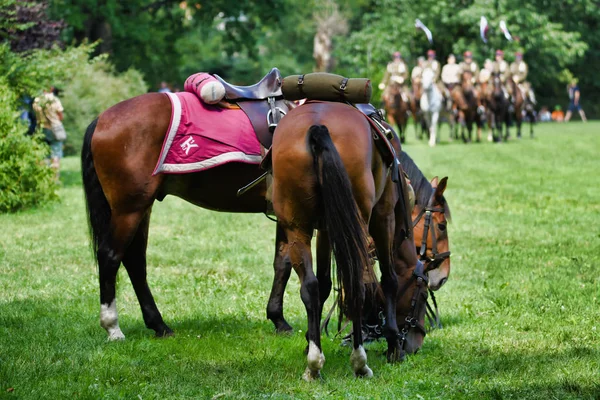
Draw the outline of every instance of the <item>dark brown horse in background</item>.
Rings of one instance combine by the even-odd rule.
[[[422,342],[425,333],[416,332],[409,338],[407,334],[412,325],[423,322],[426,293],[417,283],[423,284],[427,279],[422,263],[417,260],[410,225],[407,187],[404,180],[399,184],[392,181],[386,165],[374,142],[372,128],[363,115],[351,106],[339,103],[307,103],[289,112],[276,129],[273,144],[273,206],[278,219],[278,255],[296,271],[301,281],[301,296],[306,308],[308,317],[308,330],[306,337],[308,344],[307,368],[304,377],[309,380],[319,377],[324,361],[320,337],[320,323],[323,306],[331,288],[331,280],[321,276],[315,277],[312,265],[311,241],[315,228],[321,233],[317,257],[328,257],[332,249],[336,259],[338,279],[344,290],[343,300],[345,311],[353,321],[353,350],[350,359],[356,376],[371,376],[372,372],[367,365],[361,330],[364,297],[363,270],[369,261],[367,238],[369,233],[374,241],[382,273],[381,284],[385,299],[385,335],[388,345],[387,355],[390,362],[403,358],[406,339]],[[398,295],[416,304],[415,317],[400,333],[396,319],[396,307]]]
[[[426,127],[420,108],[420,99],[422,95],[422,85],[419,78],[412,81],[412,95],[410,99],[410,109],[412,116],[414,125],[415,133],[416,138],[420,140],[423,138],[423,135],[426,131]]]
[[[532,105],[527,100],[522,91],[513,79],[509,79],[509,83],[511,86],[512,95],[514,100],[514,111],[515,119],[517,130],[517,138],[521,138],[521,128],[523,120],[523,116],[524,112],[527,114],[530,120],[530,136],[533,137],[533,126],[535,121],[535,117],[533,113],[533,109]]]
[[[389,124],[397,127],[401,143],[404,143],[406,138],[406,129],[408,121],[408,114],[410,102],[403,99],[403,95],[408,97],[408,93],[402,93],[402,89],[401,86],[395,83],[390,83],[390,87],[383,96],[383,103],[386,114],[386,118]]]
[[[266,186],[264,182],[252,188],[241,197],[236,196],[238,189],[260,176],[263,171],[256,164],[230,163],[200,172],[178,175],[152,174],[160,153],[171,117],[171,102],[166,94],[153,93],[139,96],[122,102],[106,110],[86,130],[82,152],[82,171],[93,249],[98,262],[99,272],[101,310],[100,314],[101,326],[105,328],[110,340],[123,339],[124,335],[119,327],[115,297],[115,281],[121,262],[125,266],[140,304],[145,324],[159,336],[169,335],[173,332],[165,323],[156,305],[146,279],[146,251],[151,210],[155,200],[161,201],[166,195],[175,195],[196,205],[213,210],[231,212],[262,213],[266,211]]]
[[[481,141],[481,119],[478,113],[478,103],[477,94],[472,83],[472,75],[471,71],[464,71],[461,75],[461,83],[458,89],[452,91],[452,95],[453,103],[456,105],[458,113],[458,119],[461,129],[461,137],[464,142],[471,142],[473,126],[475,124],[477,128],[477,141]],[[465,136],[465,129],[467,134]]]
[[[492,90],[488,91],[487,101],[490,111],[492,131],[493,140],[496,142],[507,141],[509,137],[510,115],[509,108],[510,104],[507,98],[499,76],[494,74],[492,77]]]

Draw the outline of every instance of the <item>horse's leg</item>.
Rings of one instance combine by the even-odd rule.
[[[297,273],[301,283],[300,295],[306,309],[308,321],[308,327],[306,335],[306,339],[308,343],[307,350],[307,367],[303,375],[304,380],[311,381],[320,377],[320,371],[323,367],[325,360],[322,350],[320,338],[319,313],[319,284],[317,279],[314,274],[312,266],[312,257],[310,244],[311,238],[311,233],[303,231],[299,229],[290,229],[286,228],[285,233],[288,245],[288,261]]]
[[[436,138],[438,123],[439,116],[439,112],[432,112],[430,118],[430,132],[429,145],[433,148],[436,144]]]
[[[113,212],[111,219],[112,234],[110,244],[105,243],[98,247],[97,256],[99,268],[100,300],[101,304],[100,321],[101,326],[107,331],[109,340],[119,340],[125,338],[118,324],[118,315],[116,305],[116,276],[127,247],[133,238],[144,215],[144,212],[140,212],[121,215]]]
[[[384,312],[385,321],[384,332],[388,345],[387,356],[389,362],[401,361],[403,357],[398,338],[399,334],[398,326],[396,318],[396,309],[398,290],[398,276],[392,264],[391,258],[395,225],[394,214],[389,212],[390,205],[380,201],[373,211],[369,228],[370,233],[376,245],[381,273],[381,284],[385,299]]]
[[[147,282],[147,274],[146,253],[151,209],[149,209],[140,223],[136,232],[123,257],[123,264],[127,271],[139,302],[146,327],[155,331],[157,337],[170,336],[173,332],[164,322],[155,302]]]
[[[321,319],[324,305],[330,294],[332,286],[331,273],[331,247],[328,235],[326,231],[319,230],[317,233],[317,254],[316,258],[317,266],[317,278],[319,285],[319,322]]]
[[[534,131],[535,117],[532,110],[528,111],[528,112],[530,120],[530,137],[533,138],[534,136]]]
[[[517,138],[519,139],[521,138],[521,134],[522,116],[522,112],[521,107],[519,107],[515,109],[515,114],[517,129]]]
[[[467,138],[465,134],[466,125],[465,120],[465,115],[464,111],[460,110],[459,111],[458,113],[459,121],[461,135],[461,138],[465,144],[467,142]]]
[[[267,307],[267,318],[271,320],[275,326],[277,333],[291,332],[294,329],[288,324],[283,315],[283,299],[286,286],[292,269],[291,264],[285,262],[284,258],[287,244],[285,238],[285,233],[282,227],[278,223],[276,234],[276,246],[274,262],[274,277],[273,284]]]

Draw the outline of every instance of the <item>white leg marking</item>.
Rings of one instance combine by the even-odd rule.
[[[309,341],[309,349],[307,357],[307,363],[308,365],[302,377],[307,381],[311,381],[319,377],[320,377],[320,371],[324,365],[325,359],[324,355],[319,349],[317,345],[313,341]]]
[[[118,323],[118,315],[116,307],[116,299],[109,304],[101,304],[100,321],[101,326],[108,332],[108,341],[121,340],[125,339],[124,335],[120,329]]]
[[[372,378],[373,374],[372,370],[366,364],[367,360],[367,356],[365,350],[361,344],[357,349],[354,349],[351,355],[350,359],[352,367],[357,377]]]

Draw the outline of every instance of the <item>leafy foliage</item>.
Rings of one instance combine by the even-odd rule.
[[[15,122],[17,117],[16,108],[17,98],[14,92],[10,90],[5,77],[0,77],[0,129],[0,212],[14,211],[42,204],[51,200],[56,199],[54,175],[54,171],[43,161],[49,148],[41,142],[39,137],[32,138],[24,135],[27,127]]]
[[[68,139],[64,149],[67,154],[72,154],[80,151],[85,131],[90,122],[98,116],[101,112],[120,101],[142,94],[147,91],[147,86],[142,77],[140,72],[132,69],[117,75],[112,65],[103,57],[97,58],[88,63],[88,54],[80,53],[76,59],[77,70],[73,75],[62,87],[61,101],[65,109],[65,117],[64,124],[68,134]]]
[[[49,49],[59,42],[59,36],[65,24],[61,21],[52,21],[47,18],[48,1],[20,0],[21,1],[12,0],[0,0],[0,36],[10,40],[12,50],[18,52],[22,52],[34,49]]]
[[[80,145],[83,128],[101,111],[116,102],[146,91],[146,87],[140,74],[133,70],[122,74],[122,78],[116,77],[104,57],[88,61],[94,46],[84,45],[63,50],[56,46],[46,49],[34,48],[38,45],[44,47],[52,43],[51,35],[40,35],[48,40],[44,43],[34,41],[14,42],[19,33],[27,34],[33,27],[19,10],[30,2],[17,2],[10,0],[0,0],[0,15],[7,17],[0,22],[3,40],[0,44],[0,212],[15,211],[39,205],[57,198],[55,193],[56,185],[54,171],[48,167],[45,159],[49,149],[41,140],[41,136],[26,136],[27,127],[21,124],[18,119],[19,100],[25,96],[33,97],[51,85],[65,87],[65,124],[69,133],[69,142]],[[26,43],[30,48],[25,52],[18,53],[10,49],[16,43]],[[43,18],[43,7],[30,9],[32,13]],[[38,21],[37,25],[44,26],[45,21]]]

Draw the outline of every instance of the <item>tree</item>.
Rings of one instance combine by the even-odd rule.
[[[183,81],[178,72],[184,61],[194,57],[178,51],[182,48],[190,48],[194,39],[200,48],[206,41],[218,37],[224,51],[228,57],[239,52],[247,53],[249,58],[256,60],[259,52],[259,45],[266,32],[264,26],[276,31],[288,13],[302,7],[290,0],[271,0],[258,2],[250,0],[239,0],[234,4],[226,0],[196,1],[175,1],[129,0],[125,2],[116,0],[53,0],[52,8],[55,15],[65,15],[65,20],[69,27],[64,33],[66,42],[102,41],[98,49],[98,53],[107,53],[120,72],[133,67],[143,72],[147,80],[156,84],[160,81]],[[181,40],[188,42],[181,46],[176,45]],[[220,31],[215,32],[217,23],[221,25]]]
[[[418,2],[407,0],[375,0],[373,9],[363,17],[361,28],[356,30],[335,50],[340,59],[342,69],[355,75],[363,75],[379,78],[383,72],[382,66],[388,61],[391,53],[396,50],[401,50],[414,65],[415,57],[423,54],[430,46],[422,32],[414,29],[415,18],[421,19],[433,32],[434,47],[440,59],[451,53],[460,54],[468,49],[472,51],[475,59],[481,64],[485,58],[493,58],[494,49],[503,48],[511,60],[516,50],[522,50],[530,67],[529,79],[537,90],[548,96],[556,93],[560,86],[558,79],[568,67],[582,59],[588,47],[580,32],[565,28],[562,22],[553,21],[547,9],[531,3],[514,0],[496,0],[492,3],[488,0],[422,0]],[[486,16],[490,23],[491,30],[488,44],[484,44],[479,37],[479,20],[482,15]],[[518,41],[507,42],[498,28],[500,20],[505,20],[513,36],[518,37]]]
[[[0,37],[10,40],[11,50],[18,52],[23,52],[35,49],[49,49],[55,45],[60,44],[60,33],[64,26],[63,21],[52,21],[47,17],[48,1],[19,0],[0,0]]]
[[[332,57],[333,43],[333,36],[345,35],[348,31],[347,19],[340,13],[338,4],[333,0],[328,0],[318,6],[314,14],[314,18],[316,25],[316,32],[314,37],[313,54],[316,63],[315,72],[330,72],[334,67],[335,63]]]

